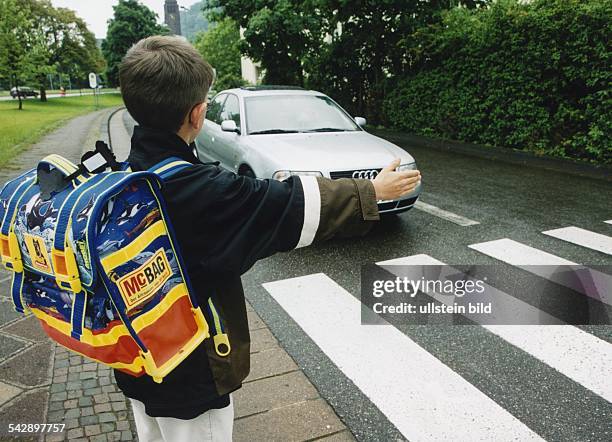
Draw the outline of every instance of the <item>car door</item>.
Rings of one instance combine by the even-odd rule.
[[[196,147],[198,151],[199,157],[202,161],[221,161],[217,154],[218,148],[216,144],[219,140],[219,136],[222,132],[220,127],[221,121],[221,113],[224,103],[227,98],[227,94],[223,93],[216,96],[210,103],[207,110],[204,126],[196,139]]]
[[[229,170],[236,171],[239,164],[239,153],[240,133],[232,132],[226,132],[220,131],[215,146],[215,150],[221,165]],[[240,131],[241,123],[240,104],[237,96],[233,94],[228,94],[227,98],[224,103],[220,116],[221,121],[232,120],[236,123],[237,127]]]

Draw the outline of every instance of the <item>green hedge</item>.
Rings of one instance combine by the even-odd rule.
[[[575,158],[601,163],[612,164],[612,105],[611,82],[612,0],[538,0],[520,3],[515,0],[494,2],[490,7],[473,10],[457,8],[446,13],[441,23],[419,30],[406,50],[406,56],[413,61],[410,74],[400,79],[391,79],[395,85],[386,97],[383,108],[386,124],[405,131],[463,141],[532,151],[536,153]]]

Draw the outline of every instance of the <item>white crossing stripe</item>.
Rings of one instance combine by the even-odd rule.
[[[361,326],[361,302],[324,274],[321,273],[263,284],[263,286],[281,306],[360,390],[379,408],[404,436],[410,440],[516,440],[527,441],[542,440],[539,436],[499,405],[393,326]]]
[[[423,202],[419,200],[414,204],[414,208],[425,212],[435,216],[446,220],[461,226],[468,226],[481,224],[479,222],[466,218],[462,216],[439,208],[433,205],[428,204]]]
[[[603,222],[606,222],[604,223],[612,224],[612,220],[608,220]]]
[[[442,294],[427,290],[427,295],[440,302],[449,305],[456,303],[460,305],[469,302],[479,302],[485,304],[490,303],[495,306],[495,311],[486,317],[487,323],[504,324],[516,324],[520,321],[525,324],[538,324],[542,322],[548,324],[563,325],[565,322],[531,305],[481,281],[481,283],[485,289],[482,293],[473,293],[469,297],[458,298],[451,294]],[[404,271],[392,266],[423,266],[427,265],[446,266],[446,264],[427,255],[421,254],[376,263],[380,266],[391,266],[384,269],[400,277],[407,277],[411,279],[419,279],[426,276],[422,273],[416,274],[408,269]],[[452,280],[459,272],[465,280],[477,281],[478,279],[462,273],[451,267],[440,269],[439,280]],[[479,314],[465,313],[465,317],[480,325],[484,325]]]
[[[469,245],[468,247],[494,258],[525,270],[531,273],[584,294],[612,306],[612,294],[610,288],[612,284],[612,276],[606,274],[594,269],[590,269],[568,260],[507,238]],[[556,266],[571,266],[574,271],[571,275],[557,271]]]
[[[541,232],[544,234],[575,244],[601,252],[612,256],[612,237],[601,234],[573,226],[569,227],[562,228]]]
[[[510,343],[533,356],[569,378],[579,383],[607,400],[612,402],[612,383],[610,379],[612,375],[612,344],[604,341],[575,327],[567,325],[484,325],[483,327]],[[381,266],[404,265],[446,265],[427,255],[415,255],[376,263]],[[393,267],[385,267],[388,271],[393,272]]]

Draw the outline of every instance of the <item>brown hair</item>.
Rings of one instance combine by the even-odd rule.
[[[128,50],[119,67],[119,77],[122,96],[127,109],[137,122],[144,126],[177,132],[185,118],[195,105],[206,101],[207,94],[214,78],[214,71],[194,47],[183,38],[172,36],[152,36],[139,41]]]

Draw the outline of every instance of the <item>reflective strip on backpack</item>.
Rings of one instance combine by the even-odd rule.
[[[159,176],[163,180],[167,179],[173,175],[188,167],[192,165],[192,164],[177,157],[171,157],[155,165],[147,170]]]
[[[23,196],[30,188],[35,182],[34,177],[31,177],[21,183],[15,191],[9,200],[8,206],[6,212],[2,221],[1,232],[4,236],[7,236],[11,230],[12,226],[17,210],[19,202]]]
[[[31,178],[36,175],[36,170],[34,169],[28,170],[30,171],[25,172],[12,180],[9,181],[5,183],[0,191],[0,196],[5,191],[8,186],[20,180],[25,177],[30,178]],[[4,219],[5,211],[4,205],[0,204],[0,224],[3,219]],[[28,177],[26,176],[31,175],[33,176]],[[16,186],[19,187],[19,185]]]

